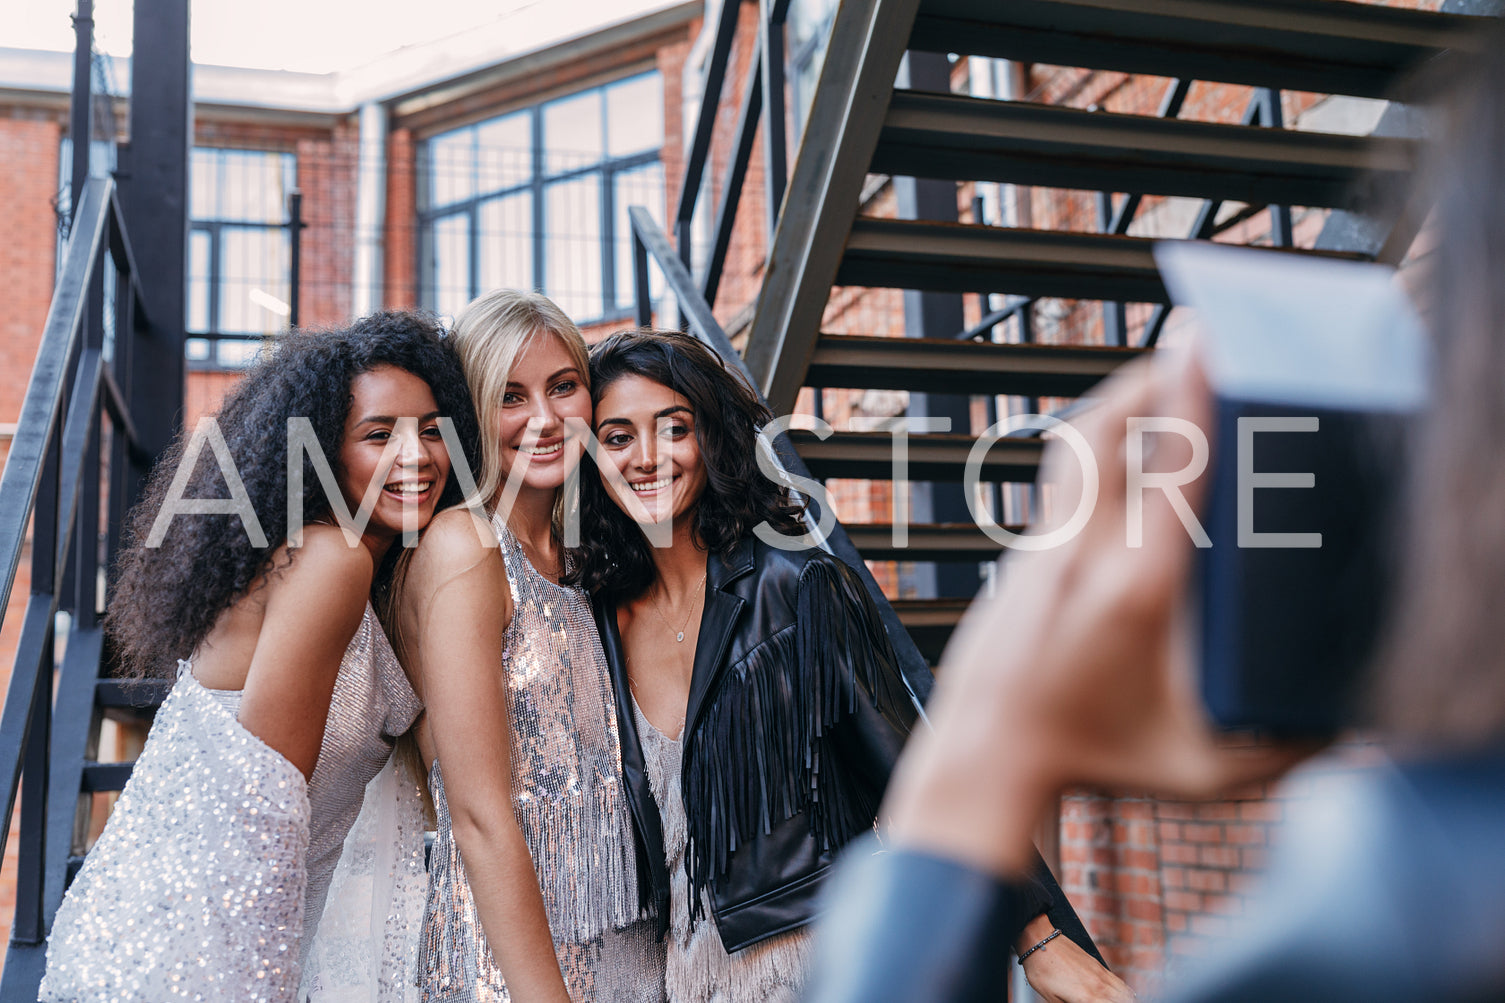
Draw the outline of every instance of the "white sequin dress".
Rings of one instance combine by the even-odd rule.
[[[507,684],[514,812],[533,859],[566,988],[574,1003],[662,1003],[665,947],[656,940],[653,921],[640,919],[633,832],[623,784],[613,692],[589,603],[581,591],[557,585],[536,572],[502,521],[494,520],[515,609],[505,637],[499,666]],[[419,960],[423,999],[462,1003],[505,1003],[511,998],[488,946],[450,825],[442,772],[436,759],[429,774],[438,822]]]
[[[207,690],[193,677],[189,662],[180,662],[178,681],[158,712],[145,746],[101,836],[85,860],[54,921],[40,999],[106,1001],[227,1000],[280,1002],[299,999],[300,962],[308,950],[345,838],[357,816],[366,787],[388,761],[395,737],[408,728],[421,710],[370,607],[341,662],[319,757],[311,780],[237,721],[241,692]]]

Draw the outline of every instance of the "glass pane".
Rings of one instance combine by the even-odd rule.
[[[469,279],[470,265],[469,261],[470,251],[469,217],[462,212],[435,221],[433,225],[433,308],[438,314],[453,317],[473,298]]]
[[[478,194],[485,194],[518,186],[529,181],[532,176],[532,115],[527,112],[518,112],[477,126]]]
[[[603,280],[601,272],[600,177],[595,174],[549,185],[545,197],[545,291],[576,322],[598,318],[603,314]]]
[[[602,158],[603,144],[600,90],[594,90],[543,105],[543,146],[545,154],[545,171],[552,175],[589,166],[599,162]]]
[[[656,72],[639,76],[611,86],[606,92],[608,145],[608,154],[613,157],[621,157],[661,149],[663,145],[663,102],[660,76]]]
[[[534,289],[532,195],[527,190],[487,201],[480,207],[477,246],[480,288],[486,291],[501,288],[529,290]]]
[[[211,235],[207,230],[190,230],[189,245],[189,273],[187,315],[187,329],[194,332],[211,332],[210,299]]]
[[[273,333],[286,327],[289,314],[289,246],[286,231],[275,229],[225,227],[221,231],[219,331],[227,333]]]
[[[205,361],[209,359],[210,353],[210,343],[204,339],[189,338],[185,343],[185,357],[190,361]]]
[[[790,74],[793,92],[793,103],[797,130],[801,131],[806,120],[828,44],[837,4],[836,0],[793,0],[789,9],[788,22]]]
[[[218,217],[217,195],[219,188],[217,150],[193,149],[190,158],[190,217],[195,220],[210,220]]]
[[[471,198],[475,192],[474,175],[474,130],[468,128],[435,137],[428,142],[428,207],[435,208]]]
[[[615,174],[613,181],[613,195],[615,214],[613,244],[617,307],[629,310],[635,303],[634,271],[630,222],[627,210],[634,205],[646,207],[652,218],[662,226],[665,218],[663,168],[659,161]],[[649,258],[650,287],[652,298],[656,303],[663,294],[664,282],[659,267]]]
[[[837,0],[792,0],[787,17],[789,32],[789,45],[792,52],[818,33],[828,33],[837,5]]]
[[[216,363],[225,368],[244,368],[254,363],[264,344],[259,340],[229,340],[216,343]]]
[[[290,180],[285,169],[287,157],[281,154],[256,151],[217,150],[221,159],[220,186],[217,196],[219,219],[236,221],[280,223],[286,219],[286,183]]]

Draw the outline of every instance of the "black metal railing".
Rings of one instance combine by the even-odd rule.
[[[1187,239],[1206,240],[1269,209],[1271,244],[1284,249],[1293,246],[1292,216],[1290,206],[1250,205],[1221,222],[1217,217],[1224,203],[1219,199],[1204,199]],[[988,312],[976,323],[955,335],[956,340],[990,339],[995,326],[1017,317],[1021,342],[1034,342],[1034,313],[1039,297],[1009,297],[1001,307]],[[1142,193],[1125,193],[1115,208],[1112,191],[1099,191],[1095,193],[1099,232],[1121,236],[1127,234],[1145,198]],[[1241,120],[1242,125],[1284,129],[1280,89],[1255,88]],[[1102,302],[1105,344],[1122,346],[1129,344],[1129,329],[1124,302]],[[1170,79],[1156,117],[1177,119],[1195,81],[1188,79]],[[1168,305],[1156,303],[1144,325],[1139,347],[1154,348],[1170,313]]]
[[[663,232],[644,208],[635,206],[629,210],[633,244],[637,323],[644,327],[652,324],[652,306],[647,267],[650,258],[660,268],[666,284],[676,299],[687,330],[709,346],[731,368],[740,373],[756,391],[757,383],[718,321],[687,268]],[[929,666],[839,521],[833,519],[820,544],[848,564],[859,576],[878,609],[899,658],[907,686],[919,705],[927,700],[934,680]],[[790,479],[785,482],[799,492],[801,482],[818,484],[785,432],[770,437],[775,457]],[[806,517],[813,527],[819,520],[819,502],[803,492],[812,506]]]
[[[46,934],[64,890],[102,649],[102,574],[121,544],[120,528],[133,485],[147,465],[120,387],[130,385],[133,349],[147,328],[141,289],[112,180],[90,177],[81,186],[51,305],[0,483],[0,624],[4,617],[30,537],[30,588],[0,723],[0,782],[3,786],[0,844],[2,856],[18,796],[21,803],[15,916],[0,988],[0,1000],[34,1000],[44,964]],[[59,611],[69,614],[55,714],[53,700]],[[114,269],[113,297],[106,297],[105,275]]]

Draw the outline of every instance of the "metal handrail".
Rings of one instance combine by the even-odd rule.
[[[652,323],[652,306],[648,290],[647,265],[649,257],[660,267],[667,285],[680,304],[680,311],[687,323],[689,332],[709,346],[727,366],[740,374],[767,405],[740,353],[736,350],[666,236],[643,207],[632,207],[629,211],[634,254],[637,322],[646,327]],[[897,654],[907,687],[918,705],[927,701],[934,679],[928,663],[905,628],[838,519],[821,544],[855,571],[876,605]],[[775,455],[787,474],[810,481],[815,480],[785,433],[771,437]]]
[[[0,624],[4,619],[31,523],[32,581],[5,701],[0,711],[0,782],[4,785],[0,848],[3,855],[18,796],[21,802],[16,905],[10,947],[0,985],[0,999],[36,999],[48,927],[62,895],[79,784],[52,786],[54,619],[61,608],[72,614],[60,692],[91,689],[100,654],[96,581],[100,568],[101,431],[105,414],[110,415],[115,446],[110,462],[109,520],[118,521],[129,498],[120,488],[147,466],[118,383],[129,371],[132,343],[146,321],[141,290],[112,180],[95,178],[84,181],[63,254],[54,294],[0,484]],[[106,260],[116,269],[115,338],[109,354],[104,344],[103,287]],[[89,726],[87,714],[82,721],[60,719],[59,741]]]

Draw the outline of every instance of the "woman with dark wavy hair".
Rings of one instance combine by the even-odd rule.
[[[614,334],[592,350],[591,374],[601,479],[583,479],[580,578],[596,595],[596,617],[615,685],[624,764],[637,830],[644,895],[668,938],[666,987],[668,1003],[796,1000],[802,992],[811,953],[807,930],[826,871],[842,846],[873,827],[890,772],[918,713],[877,610],[858,577],[839,558],[800,542],[802,507],[757,467],[758,432],[773,416],[756,392],[699,341],[677,331]],[[1049,1000],[1118,999],[1127,992],[1097,961],[1066,938],[1048,966],[1031,974]],[[1024,885],[1021,921],[1051,929],[1048,908],[1076,923],[1065,902],[1055,903],[1044,875]],[[668,546],[649,545],[667,529]]]
[[[477,429],[458,361],[432,321],[409,314],[383,312],[336,331],[288,334],[239,384],[214,420],[179,438],[158,464],[132,517],[132,545],[123,556],[106,626],[127,674],[177,677],[114,811],[66,897],[53,926],[42,998],[294,1000],[324,987],[299,988],[300,976],[348,830],[359,812],[364,791],[422,710],[371,608],[390,580],[403,530],[422,528],[439,506],[459,500],[439,418],[453,419],[460,444],[474,444]],[[175,515],[179,499],[228,497],[238,501],[237,514]],[[394,864],[388,883],[422,884],[421,843],[417,854]],[[382,939],[400,959],[401,931],[389,929]]]

